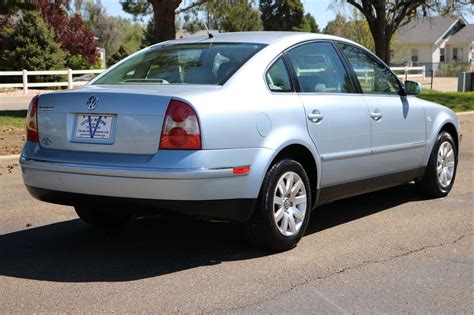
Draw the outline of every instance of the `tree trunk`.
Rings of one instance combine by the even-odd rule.
[[[154,38],[156,42],[160,42],[168,40],[176,39],[175,16],[177,7],[181,1],[171,0],[153,0],[155,1],[150,1],[153,7],[154,17],[154,23],[155,27]]]

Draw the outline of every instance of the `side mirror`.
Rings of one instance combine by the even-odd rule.
[[[421,94],[422,88],[421,84],[419,82],[413,81],[407,81],[409,80],[405,81],[405,91],[406,95],[416,95],[414,96]]]

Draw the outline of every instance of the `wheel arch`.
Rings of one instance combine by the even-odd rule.
[[[439,134],[444,131],[448,132],[453,138],[456,146],[457,152],[459,151],[460,141],[460,126],[459,122],[455,113],[448,110],[435,111],[428,107],[427,114],[428,118],[432,117],[432,122],[428,124],[426,144],[427,144],[424,159],[423,165],[425,166],[428,164],[431,153],[436,142]]]
[[[276,153],[272,158],[266,169],[265,174],[269,171],[271,167],[280,161],[286,158],[294,160],[301,164],[307,173],[310,181],[312,196],[312,204],[314,208],[316,199],[320,176],[320,169],[318,155],[313,152],[304,144],[296,142],[294,143],[290,143],[283,146],[274,152]]]
[[[458,155],[459,146],[459,143],[458,134],[457,130],[453,123],[449,122],[446,122],[437,133],[438,135],[442,132],[446,132],[450,134],[452,137],[454,141],[456,146],[456,151]]]

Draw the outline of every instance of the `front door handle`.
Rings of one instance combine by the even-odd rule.
[[[378,109],[376,109],[370,114],[372,119],[375,121],[379,121],[381,120],[383,116],[380,110]]]
[[[318,123],[322,121],[323,120],[323,116],[320,112],[319,110],[313,110],[311,114],[308,115],[308,119],[312,122],[314,123]]]

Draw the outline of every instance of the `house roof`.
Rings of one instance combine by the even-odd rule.
[[[451,37],[448,41],[449,44],[467,44],[465,43],[471,44],[474,40],[474,24],[469,24],[464,27],[458,32]]]
[[[434,44],[459,20],[463,21],[463,19],[458,17],[450,17],[439,16],[435,17],[421,17],[414,20],[400,28],[399,32],[397,34],[397,41],[402,44]]]

